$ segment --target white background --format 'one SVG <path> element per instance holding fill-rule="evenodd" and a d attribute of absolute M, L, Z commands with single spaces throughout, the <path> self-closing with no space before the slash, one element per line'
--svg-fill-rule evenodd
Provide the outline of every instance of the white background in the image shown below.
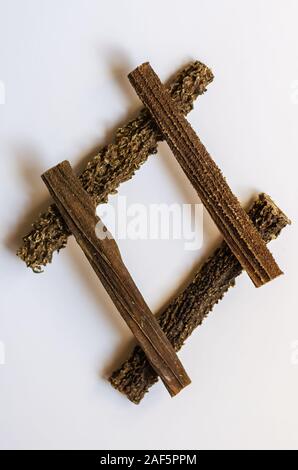
<path fill-rule="evenodd" d="M 5 346 L 5 364 L 0 366 L 0 446 L 5 449 L 74 448 L 110 449 L 290 448 L 298 448 L 298 365 L 297 234 L 298 82 L 298 1 L 231 1 L 166 1 L 0 0 L 0 80 L 5 84 L 6 102 L 0 106 L 1 235 L 0 340 Z M 145 60 L 149 60 L 162 79 L 167 80 L 182 64 L 197 58 L 212 68 L 216 78 L 204 96 L 199 98 L 189 118 L 244 205 L 261 190 L 267 192 L 294 222 L 270 247 L 286 275 L 257 290 L 246 275 L 242 275 L 237 284 L 186 344 L 180 355 L 193 383 L 174 399 L 170 399 L 162 384 L 153 387 L 140 406 L 135 406 L 111 387 L 104 377 L 125 358 L 130 345 L 131 335 L 73 240 L 39 276 L 34 274 L 13 254 L 35 216 L 50 200 L 39 174 L 66 157 L 78 169 L 103 144 L 110 141 L 115 129 L 134 115 L 140 104 L 126 77 L 128 72 Z M 185 252 L 182 242 L 158 241 L 120 242 L 125 262 L 154 313 L 167 302 L 196 266 L 221 239 L 206 212 L 204 218 L 204 244 L 199 252 Z M 127 195 L 129 202 L 197 202 L 197 198 L 165 144 L 161 144 L 157 156 L 151 157 L 131 181 L 121 186 L 120 195 Z"/>

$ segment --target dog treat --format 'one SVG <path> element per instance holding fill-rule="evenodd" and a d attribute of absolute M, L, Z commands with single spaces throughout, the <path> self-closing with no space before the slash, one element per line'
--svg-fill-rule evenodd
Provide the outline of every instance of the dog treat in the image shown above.
<path fill-rule="evenodd" d="M 197 192 L 203 203 L 221 232 L 230 248 L 257 287 L 273 279 L 282 273 L 261 237 L 229 187 L 220 170 L 210 156 L 202 143 L 161 82 L 149 63 L 144 63 L 129 74 L 129 79 L 143 103 L 148 109 L 162 132 L 174 155 Z"/>
<path fill-rule="evenodd" d="M 185 341 L 221 299 L 231 286 L 234 286 L 236 278 L 241 274 L 242 268 L 224 240 L 220 246 L 208 260 L 203 264 L 187 287 L 175 298 L 158 318 L 159 323 L 176 351 L 180 350 Z M 109 379 L 114 388 L 126 395 L 131 401 L 137 404 L 141 401 L 148 389 L 157 381 L 157 377 L 140 348 L 136 346 L 130 357 Z M 267 243 L 276 238 L 284 227 L 291 222 L 266 194 L 261 194 L 253 204 L 248 214 L 252 222 L 260 234 L 263 240 Z"/>
<path fill-rule="evenodd" d="M 64 161 L 43 174 L 42 178 L 48 189 L 70 232 L 75 236 L 76 240 L 125 321 L 133 333 L 136 339 L 156 373 L 160 376 L 171 396 L 175 395 L 187 385 L 190 381 L 171 344 L 144 300 L 123 262 L 117 244 L 98 218 L 95 213 L 96 207 L 93 200 L 83 188 L 79 180 L 74 174 L 68 161 Z M 100 222 L 103 237 L 98 238 L 96 232 L 96 225 Z"/>
<path fill-rule="evenodd" d="M 89 162 L 86 168 L 80 176 L 80 180 L 85 190 L 93 197 L 96 204 L 106 202 L 109 194 L 115 193 L 120 183 L 129 180 L 150 155 L 156 153 L 158 141 L 164 139 L 147 110 L 143 109 L 137 118 L 133 120 L 116 132 L 114 143 L 108 145 L 101 149 L 97 155 Z M 53 204 L 35 222 L 30 233 L 23 238 L 23 243 L 17 253 L 24 262 L 36 272 L 40 272 L 44 266 L 52 260 L 53 253 L 66 246 L 69 232 L 61 216 Z M 179 72 L 171 83 L 168 89 L 170 94 L 182 113 L 186 114 L 191 111 L 195 99 L 206 91 L 206 87 L 213 79 L 213 75 L 209 68 L 200 62 L 196 61 L 191 63 Z"/>

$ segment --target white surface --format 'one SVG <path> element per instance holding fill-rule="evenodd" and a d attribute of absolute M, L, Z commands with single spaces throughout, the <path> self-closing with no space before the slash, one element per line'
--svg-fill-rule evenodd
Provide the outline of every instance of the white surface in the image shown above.
<path fill-rule="evenodd" d="M 112 389 L 103 376 L 124 357 L 131 335 L 73 241 L 41 275 L 34 275 L 14 254 L 20 238 L 49 196 L 39 177 L 44 170 L 66 158 L 78 166 L 93 148 L 109 141 L 117 124 L 124 123 L 140 104 L 125 75 L 142 61 L 149 60 L 164 80 L 190 59 L 199 59 L 214 69 L 215 79 L 204 96 L 199 98 L 189 119 L 229 180 L 232 188 L 245 204 L 257 191 L 267 191 L 292 219 L 296 219 L 298 194 L 297 184 L 298 64 L 297 1 L 188 1 L 77 1 L 0 0 L 0 78 L 6 89 L 6 104 L 0 104 L 1 250 L 0 340 L 5 348 L 5 365 L 0 365 L 0 447 L 5 449 L 70 448 L 120 449 L 151 448 L 195 449 L 206 448 L 298 448 L 297 407 L 298 380 L 297 227 L 295 223 L 270 246 L 285 275 L 257 291 L 245 274 L 186 344 L 180 355 L 193 383 L 173 400 L 158 383 L 138 408 Z M 120 245 L 125 261 L 153 312 L 167 301 L 197 262 L 209 252 L 219 234 L 205 214 L 204 248 L 198 253 L 186 252 L 174 242 L 127 242 Z M 196 197 L 164 143 L 157 157 L 150 158 L 133 180 L 121 187 L 120 193 L 137 202 L 196 202 Z M 158 276 L 150 276 L 153 269 L 158 269 Z"/>

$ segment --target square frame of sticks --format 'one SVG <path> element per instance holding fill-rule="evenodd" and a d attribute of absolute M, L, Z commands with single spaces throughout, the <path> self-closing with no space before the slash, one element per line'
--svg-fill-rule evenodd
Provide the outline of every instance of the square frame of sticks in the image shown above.
<path fill-rule="evenodd" d="M 143 64 L 130 74 L 129 78 L 137 93 L 147 108 L 142 110 L 137 118 L 118 130 L 115 141 L 101 150 L 89 163 L 80 176 L 74 176 L 69 162 L 63 162 L 41 175 L 55 203 L 33 224 L 31 232 L 23 238 L 23 243 L 17 254 L 34 272 L 40 272 L 43 266 L 52 261 L 53 254 L 66 246 L 68 237 L 72 234 L 133 334 L 138 344 L 130 356 L 109 378 L 111 385 L 134 403 L 139 404 L 149 389 L 160 377 L 169 393 L 173 397 L 191 382 L 177 355 L 185 341 L 235 282 L 242 271 L 246 270 L 257 288 L 282 273 L 265 244 L 277 237 L 290 221 L 269 196 L 260 193 L 247 213 L 242 209 L 239 202 L 231 191 L 218 168 L 184 117 L 192 108 L 197 97 L 205 92 L 213 77 L 211 70 L 201 62 L 195 61 L 182 69 L 167 87 L 163 86 L 157 76 L 148 63 Z M 150 155 L 157 152 L 157 143 L 163 139 L 167 141 L 173 153 L 223 236 L 224 240 L 214 253 L 197 271 L 188 286 L 178 294 L 160 315 L 153 315 L 136 286 L 123 262 L 115 240 L 111 239 L 99 240 L 95 235 L 95 228 L 98 218 L 95 214 L 96 205 L 107 201 L 108 195 L 115 192 L 120 183 L 128 180 Z"/>

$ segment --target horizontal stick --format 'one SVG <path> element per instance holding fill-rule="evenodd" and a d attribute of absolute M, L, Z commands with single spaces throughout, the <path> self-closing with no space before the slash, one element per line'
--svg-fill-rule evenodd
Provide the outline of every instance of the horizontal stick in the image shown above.
<path fill-rule="evenodd" d="M 193 279 L 189 284 L 169 305 L 158 318 L 159 323 L 177 352 L 198 325 L 199 326 L 213 308 L 222 298 L 231 286 L 234 286 L 236 278 L 241 274 L 243 269 L 224 241 L 220 246 L 195 274 Z M 140 348 L 136 347 L 129 358 L 110 378 L 111 385 L 124 394 L 134 403 L 139 403 L 152 385 L 157 382 L 157 377 Z M 253 204 L 248 214 L 253 223 L 266 243 L 276 238 L 284 227 L 291 222 L 266 194 L 261 194 Z"/>
<path fill-rule="evenodd" d="M 130 179 L 151 154 L 157 153 L 157 142 L 164 139 L 147 111 L 143 109 L 137 117 L 126 125 L 117 130 L 114 142 L 102 148 L 96 156 L 88 163 L 86 168 L 79 177 L 84 188 L 94 199 L 97 204 L 106 202 L 109 194 L 114 194 L 121 183 Z M 36 272 L 41 272 L 43 266 L 52 261 L 53 254 L 66 246 L 69 232 L 60 214 L 55 205 L 51 205 L 34 223 L 31 231 L 25 236 L 17 254 L 26 264 Z M 207 85 L 213 80 L 213 75 L 210 69 L 202 63 L 195 61 L 182 69 L 174 78 L 168 88 L 170 95 L 185 115 L 192 109 L 194 100 L 206 90 Z"/>
<path fill-rule="evenodd" d="M 149 63 L 144 63 L 129 74 L 129 79 L 143 103 L 148 109 L 162 132 L 174 155 L 195 189 L 212 218 L 221 232 L 230 248 L 257 287 L 273 279 L 282 273 L 266 245 L 242 208 L 238 200 L 232 192 L 221 172 L 188 122 L 177 106 Z"/>
<path fill-rule="evenodd" d="M 150 363 L 156 372 L 161 378 L 172 397 L 190 383 L 189 379 L 172 346 L 145 302 L 123 262 L 117 245 L 111 235 L 98 238 L 95 231 L 98 223 L 102 223 L 95 213 L 95 203 L 83 188 L 79 180 L 74 174 L 69 163 L 64 161 L 43 174 L 42 178 L 71 233 L 75 236 L 76 240 L 125 321 L 131 330 Z M 107 230 L 103 227 L 101 233 L 107 235 Z"/>

